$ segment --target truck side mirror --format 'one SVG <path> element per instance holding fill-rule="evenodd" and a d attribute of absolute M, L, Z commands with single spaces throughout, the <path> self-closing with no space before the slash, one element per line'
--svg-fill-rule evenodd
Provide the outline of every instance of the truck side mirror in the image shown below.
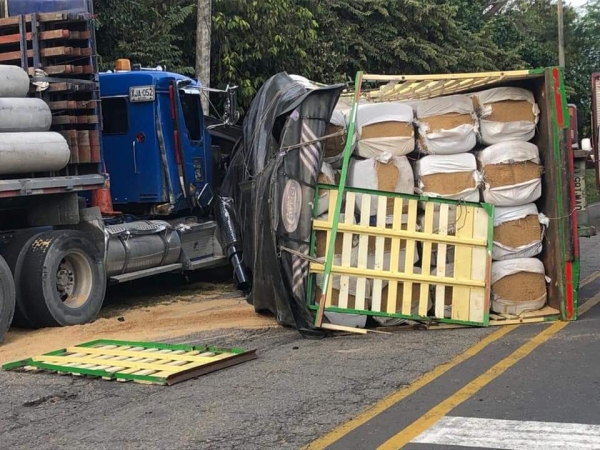
<path fill-rule="evenodd" d="M 238 110 L 238 86 L 232 86 L 228 85 L 226 89 L 227 97 L 225 105 L 224 120 L 226 125 L 236 125 L 240 118 L 240 113 Z"/>

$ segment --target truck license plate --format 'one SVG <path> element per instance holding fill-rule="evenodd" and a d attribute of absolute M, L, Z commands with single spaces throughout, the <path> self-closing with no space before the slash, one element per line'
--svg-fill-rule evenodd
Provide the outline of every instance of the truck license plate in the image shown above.
<path fill-rule="evenodd" d="M 155 86 L 141 86 L 139 87 L 130 87 L 130 102 L 153 102 L 155 99 Z"/>

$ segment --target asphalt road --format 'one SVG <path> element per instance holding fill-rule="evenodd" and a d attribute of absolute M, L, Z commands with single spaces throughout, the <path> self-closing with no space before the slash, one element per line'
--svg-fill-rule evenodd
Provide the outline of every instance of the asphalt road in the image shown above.
<path fill-rule="evenodd" d="M 348 336 L 318 341 L 303 341 L 295 330 L 269 329 L 249 332 L 233 331 L 184 337 L 173 342 L 213 343 L 222 346 L 239 346 L 258 349 L 259 359 L 230 369 L 170 387 L 159 387 L 39 374 L 0 372 L 1 399 L 0 404 L 0 449 L 97 449 L 112 448 L 197 449 L 295 449 L 310 442 L 336 425 L 349 419 L 371 404 L 468 348 L 492 331 L 476 329 L 402 333 L 395 335 Z"/>
<path fill-rule="evenodd" d="M 463 352 L 494 331 L 481 329 L 411 331 L 390 335 L 344 336 L 318 341 L 303 340 L 295 330 L 273 329 L 242 331 L 226 330 L 176 338 L 171 342 L 208 343 L 224 347 L 239 346 L 257 350 L 260 359 L 168 388 L 41 374 L 0 372 L 0 449 L 101 449 L 108 448 L 205 449 L 297 449 L 323 435 L 336 426 L 347 422 L 366 408 Z M 560 422 L 573 418 L 581 423 L 599 422 L 596 374 L 600 360 L 597 347 L 600 311 L 594 310 L 579 323 L 570 325 L 554 338 L 553 345 L 546 344 L 517 365 L 487 388 L 483 397 L 474 397 L 452 414 L 467 418 L 522 419 Z M 477 376 L 482 370 L 513 351 L 546 326 L 521 326 L 494 343 L 470 362 L 476 365 L 460 366 L 445 379 L 429 386 L 434 392 L 412 396 L 411 402 L 385 412 L 385 422 L 365 424 L 371 427 L 343 437 L 347 445 L 333 448 L 374 448 Z M 585 240 L 582 278 L 598 269 L 600 238 Z M 600 279 L 586 288 L 588 297 L 600 289 Z M 438 445 L 418 443 L 409 447 L 439 449 Z"/>

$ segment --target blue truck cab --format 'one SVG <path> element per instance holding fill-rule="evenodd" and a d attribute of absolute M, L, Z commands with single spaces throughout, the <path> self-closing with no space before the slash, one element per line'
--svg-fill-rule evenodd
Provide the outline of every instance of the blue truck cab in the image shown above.
<path fill-rule="evenodd" d="M 211 137 L 206 127 L 201 101 L 202 90 L 199 82 L 179 74 L 158 70 L 134 70 L 100 74 L 103 126 L 102 142 L 106 169 L 110 176 L 112 200 L 116 210 L 138 215 L 167 216 L 186 211 L 207 209 L 212 199 L 213 167 L 211 149 Z"/>

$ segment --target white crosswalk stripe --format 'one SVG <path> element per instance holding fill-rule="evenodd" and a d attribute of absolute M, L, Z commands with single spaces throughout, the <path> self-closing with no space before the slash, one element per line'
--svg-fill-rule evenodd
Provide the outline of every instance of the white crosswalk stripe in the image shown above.
<path fill-rule="evenodd" d="M 510 450 L 600 450 L 600 425 L 545 422 L 523 421 L 454 417 L 446 416 L 411 442 L 417 444 L 451 445 L 455 446 Z"/>

